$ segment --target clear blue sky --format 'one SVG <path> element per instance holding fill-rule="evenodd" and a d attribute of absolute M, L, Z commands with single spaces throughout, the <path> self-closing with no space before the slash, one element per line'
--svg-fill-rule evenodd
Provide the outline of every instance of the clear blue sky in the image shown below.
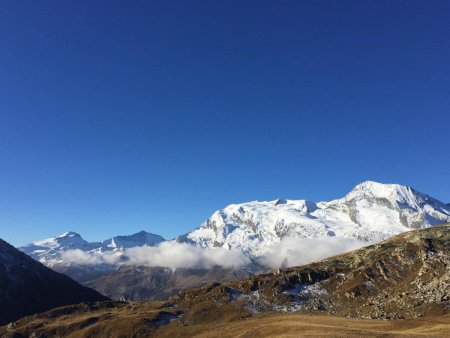
<path fill-rule="evenodd" d="M 281 197 L 326 200 L 343 196 L 357 183 L 368 179 L 410 185 L 445 202 L 450 202 L 450 1 L 442 1 L 126 1 L 0 1 L 0 237 L 17 245 L 73 229 L 91 241 L 145 229 L 169 238 L 195 228 L 215 210 L 232 203 Z"/>

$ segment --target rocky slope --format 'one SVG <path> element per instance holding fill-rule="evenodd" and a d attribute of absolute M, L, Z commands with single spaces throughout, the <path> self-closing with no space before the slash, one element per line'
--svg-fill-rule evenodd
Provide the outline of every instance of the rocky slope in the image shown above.
<path fill-rule="evenodd" d="M 394 319 L 446 313 L 450 311 L 450 224 L 436 227 L 407 232 L 380 243 L 304 266 L 291 268 L 273 273 L 253 277 L 237 282 L 207 285 L 201 288 L 185 290 L 171 300 L 172 304 L 185 311 L 184 323 L 190 324 L 211 320 L 215 317 L 221 316 L 221 312 L 231 308 L 239 309 L 240 313 L 291 312 L 318 313 L 361 318 L 377 318 Z"/>
<path fill-rule="evenodd" d="M 98 301 L 108 299 L 95 291 L 80 285 L 68 277 L 58 273 L 44 266 L 0 239 L 0 324 L 4 324 L 30 314 L 45 311 L 51 308 L 68 304 L 74 304 L 86 301 Z"/>

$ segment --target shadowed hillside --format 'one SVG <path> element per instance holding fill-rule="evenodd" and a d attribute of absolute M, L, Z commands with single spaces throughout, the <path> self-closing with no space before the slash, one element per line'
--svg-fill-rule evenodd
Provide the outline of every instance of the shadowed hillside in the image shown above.
<path fill-rule="evenodd" d="M 30 314 L 41 312 L 59 306 L 70 304 L 74 304 L 82 302 L 108 300 L 96 291 L 80 285 L 68 277 L 52 270 L 37 262 L 32 258 L 21 252 L 2 240 L 0 241 L 0 324 L 4 324 Z"/>

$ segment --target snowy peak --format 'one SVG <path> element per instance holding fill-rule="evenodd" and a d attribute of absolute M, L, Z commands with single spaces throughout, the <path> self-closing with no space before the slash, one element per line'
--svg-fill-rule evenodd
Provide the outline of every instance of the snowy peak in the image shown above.
<path fill-rule="evenodd" d="M 439 201 L 425 194 L 421 193 L 410 187 L 397 184 L 383 184 L 371 181 L 366 181 L 356 186 L 350 193 L 345 196 L 346 201 L 350 201 L 356 199 L 366 199 L 375 198 L 388 200 L 393 204 L 397 204 L 399 208 L 408 207 L 417 209 L 422 207 L 427 204 L 429 204 L 437 208 L 442 208 L 446 209 L 449 205 Z"/>
<path fill-rule="evenodd" d="M 85 247 L 89 247 L 91 243 L 85 241 L 79 234 L 70 231 L 55 237 L 34 242 L 22 248 L 28 248 L 23 252 L 30 253 L 29 251 L 43 250 L 54 249 L 66 250 L 71 249 L 80 249 Z"/>
<path fill-rule="evenodd" d="M 179 242 L 184 242 L 203 247 L 220 247 L 228 249 L 235 248 L 254 258 L 270 255 L 274 247 L 282 245 L 291 239 L 349 238 L 369 242 L 374 242 L 386 239 L 394 235 L 413 229 L 430 227 L 442 223 L 450 223 L 450 206 L 439 201 L 410 187 L 396 184 L 385 184 L 369 181 L 356 185 L 345 197 L 331 201 L 315 203 L 307 200 L 293 200 L 280 198 L 270 201 L 255 201 L 229 205 L 215 212 L 196 229 L 175 239 Z M 97 254 L 113 251 L 119 254 L 124 250 L 134 247 L 157 245 L 165 240 L 160 236 L 142 231 L 128 236 L 117 236 L 101 242 L 90 243 L 81 238 L 79 234 L 71 232 L 26 246 L 20 249 L 46 265 L 60 264 L 63 250 L 76 249 Z"/>
<path fill-rule="evenodd" d="M 80 234 L 70 231 L 56 237 L 54 240 L 54 242 L 63 247 L 70 247 L 74 246 L 74 247 L 87 244 L 89 243 L 83 239 Z"/>
<path fill-rule="evenodd" d="M 164 237 L 143 231 L 127 236 L 117 236 L 101 242 L 87 242 L 77 233 L 70 231 L 61 235 L 54 237 L 34 242 L 18 249 L 44 264 L 51 266 L 60 262 L 60 258 L 62 253 L 68 250 L 80 250 L 86 252 L 120 251 L 131 247 L 146 246 L 153 246 L 165 241 Z"/>
<path fill-rule="evenodd" d="M 398 197 L 412 194 L 412 190 L 410 187 L 404 186 L 397 184 L 384 184 L 372 181 L 365 181 L 355 186 L 350 193 L 346 195 L 346 199 L 351 199 L 355 197 L 367 196 L 383 198 L 390 198 L 398 196 Z"/>
<path fill-rule="evenodd" d="M 439 224 L 448 221 L 450 214 L 450 208 L 443 203 L 425 194 L 419 192 L 410 187 L 396 184 L 384 184 L 368 181 L 358 185 L 348 194 L 343 199 L 330 202 L 330 205 L 344 205 L 348 208 L 348 212 L 351 217 L 352 221 L 360 225 L 368 224 L 373 224 L 373 221 L 381 221 L 389 223 L 396 223 L 410 229 L 427 227 Z"/>
<path fill-rule="evenodd" d="M 78 238 L 82 237 L 77 233 L 72 231 L 68 231 L 70 232 L 67 232 L 57 237 L 59 238 L 70 237 L 68 238 L 73 237 Z"/>
<path fill-rule="evenodd" d="M 416 208 L 419 207 L 429 201 L 432 202 L 439 202 L 431 198 L 427 195 L 419 193 L 410 187 L 396 184 L 383 184 L 371 181 L 367 181 L 357 185 L 349 194 L 345 196 L 346 201 L 366 199 L 383 199 L 388 201 L 392 204 L 400 204 L 400 206 L 408 206 Z"/>
<path fill-rule="evenodd" d="M 56 237 L 34 242 L 33 243 L 37 245 L 55 245 L 65 243 L 70 243 L 85 242 L 79 234 L 71 231 L 69 231 Z"/>
<path fill-rule="evenodd" d="M 112 249 L 119 248 L 127 248 L 146 245 L 149 246 L 154 246 L 166 240 L 162 236 L 156 235 L 145 231 L 141 231 L 132 235 L 124 236 L 117 236 L 102 242 L 103 247 L 112 248 Z"/>
<path fill-rule="evenodd" d="M 216 246 L 230 248 L 238 248 L 254 256 L 264 255 L 270 251 L 270 247 L 279 243 L 284 237 L 307 238 L 317 238 L 333 236 L 352 238 L 367 241 L 378 241 L 408 230 L 432 226 L 450 221 L 450 207 L 409 187 L 396 184 L 384 184 L 371 181 L 366 181 L 356 186 L 343 198 L 327 202 L 316 203 L 305 200 L 288 200 L 278 199 L 274 201 L 233 204 L 217 211 L 198 228 L 179 239 L 205 247 Z"/>
<path fill-rule="evenodd" d="M 286 204 L 287 202 L 287 200 L 285 199 L 279 198 L 273 202 L 275 206 L 278 205 L 282 204 Z"/>
<path fill-rule="evenodd" d="M 62 251 L 71 250 L 79 250 L 86 251 L 94 249 L 99 243 L 90 243 L 86 241 L 77 233 L 70 231 L 61 235 L 43 240 L 36 241 L 18 249 L 29 255 L 40 262 L 45 264 L 56 259 Z"/>

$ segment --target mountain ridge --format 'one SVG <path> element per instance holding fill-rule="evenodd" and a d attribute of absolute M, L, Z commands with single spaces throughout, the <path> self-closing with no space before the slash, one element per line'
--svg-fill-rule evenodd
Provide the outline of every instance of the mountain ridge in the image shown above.
<path fill-rule="evenodd" d="M 357 185 L 343 197 L 327 202 L 314 202 L 306 200 L 292 200 L 279 198 L 272 201 L 256 201 L 229 205 L 215 212 L 197 228 L 174 239 L 164 241 L 157 234 L 150 237 L 156 241 L 149 241 L 145 232 L 127 236 L 117 236 L 112 239 L 95 243 L 87 243 L 76 233 L 70 232 L 56 238 L 59 244 L 64 236 L 74 240 L 78 247 L 69 241 L 64 248 L 55 245 L 55 238 L 36 242 L 30 246 L 21 249 L 55 270 L 67 274 L 78 281 L 99 291 L 114 299 L 140 300 L 151 299 L 162 299 L 175 293 L 184 286 L 194 286 L 203 282 L 214 281 L 208 273 L 208 269 L 200 270 L 180 264 L 175 269 L 155 264 L 182 255 L 181 261 L 190 256 L 193 260 L 209 255 L 206 250 L 223 250 L 214 263 L 220 267 L 220 275 L 231 279 L 282 267 L 303 264 L 383 240 L 410 230 L 431 227 L 441 223 L 450 222 L 450 207 L 439 201 L 410 187 L 394 184 L 381 184 L 370 180 Z M 242 254 L 249 265 L 237 267 L 226 267 L 223 260 L 231 249 Z M 132 263 L 128 255 L 139 255 L 139 263 Z M 143 244 L 151 246 L 142 250 L 138 246 Z M 193 256 L 184 254 L 188 248 Z M 169 251 L 177 245 L 179 250 Z M 182 245 L 191 245 L 194 250 Z M 206 249 L 203 253 L 196 249 Z"/>
<path fill-rule="evenodd" d="M 427 227 L 450 221 L 450 208 L 445 204 L 410 187 L 394 184 L 383 184 L 371 181 L 366 181 L 357 185 L 344 197 L 327 202 L 313 202 L 305 200 L 284 200 L 281 204 L 278 200 L 261 202 L 257 201 L 230 205 L 217 211 L 201 225 L 192 231 L 179 237 L 178 241 L 186 242 L 205 247 L 237 247 L 253 256 L 258 256 L 267 252 L 269 247 L 286 236 L 302 238 L 314 238 L 335 236 L 356 238 L 366 241 L 374 240 L 378 241 L 410 229 Z"/>
<path fill-rule="evenodd" d="M 285 236 L 304 238 L 330 237 L 335 236 L 350 237 L 365 240 L 381 240 L 410 229 L 427 227 L 450 221 L 450 205 L 439 201 L 410 187 L 397 184 L 384 184 L 372 181 L 366 181 L 357 185 L 343 197 L 329 201 L 315 202 L 303 199 L 293 200 L 280 198 L 270 201 L 253 201 L 230 205 L 216 211 L 198 227 L 189 232 L 167 241 L 183 242 L 204 247 L 236 247 L 253 256 L 258 256 L 267 251 L 267 247 L 277 242 Z M 101 242 L 87 242 L 77 233 L 70 231 L 56 237 L 33 242 L 18 248 L 45 264 L 50 265 L 57 255 L 57 251 L 74 249 L 103 252 L 113 250 L 118 250 L 145 245 L 154 246 L 166 241 L 162 236 L 143 231 L 134 234 L 116 236 Z M 254 247 L 244 244 L 254 242 Z"/>
<path fill-rule="evenodd" d="M 51 308 L 59 306 L 79 303 L 85 301 L 100 301 L 108 299 L 92 289 L 80 285 L 67 276 L 56 272 L 52 270 L 0 239 L 0 302 L 2 305 L 0 308 L 0 324 L 4 324 L 29 314 L 45 311 Z"/>
<path fill-rule="evenodd" d="M 36 241 L 24 246 L 17 248 L 40 262 L 48 266 L 52 266 L 56 264 L 62 251 L 73 250 L 104 252 L 123 249 L 138 246 L 148 245 L 153 246 L 166 240 L 161 236 L 143 230 L 132 235 L 121 235 L 112 237 L 101 242 L 88 242 L 82 238 L 80 234 L 72 231 L 69 231 L 55 237 Z"/>

